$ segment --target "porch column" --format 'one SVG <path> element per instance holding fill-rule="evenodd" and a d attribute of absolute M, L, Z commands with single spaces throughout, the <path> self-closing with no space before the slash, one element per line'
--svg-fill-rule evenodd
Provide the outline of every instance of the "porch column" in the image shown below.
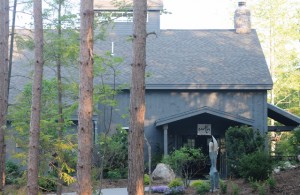
<path fill-rule="evenodd" d="M 168 155 L 168 124 L 164 125 L 163 124 L 164 134 L 164 154 L 165 156 Z"/>

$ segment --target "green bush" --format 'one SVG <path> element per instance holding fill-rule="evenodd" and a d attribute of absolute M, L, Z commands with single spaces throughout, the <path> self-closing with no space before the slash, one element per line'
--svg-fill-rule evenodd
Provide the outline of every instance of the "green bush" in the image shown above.
<path fill-rule="evenodd" d="M 266 152 L 258 151 L 253 153 L 242 156 L 239 167 L 239 172 L 242 177 L 246 179 L 251 178 L 255 181 L 260 181 L 265 180 L 268 178 L 272 171 L 272 165 L 270 157 L 268 153 Z"/>
<path fill-rule="evenodd" d="M 238 195 L 239 193 L 239 189 L 237 184 L 233 183 L 232 184 L 232 195 Z"/>
<path fill-rule="evenodd" d="M 149 185 L 150 181 L 150 176 L 148 174 L 144 174 L 144 183 L 145 185 Z"/>
<path fill-rule="evenodd" d="M 261 150 L 264 148 L 265 144 L 265 137 L 261 136 L 259 132 L 260 131 L 255 130 L 251 127 L 245 126 L 240 126 L 242 127 L 235 126 L 237 127 L 231 127 L 226 131 L 225 135 L 225 139 L 228 161 L 228 165 L 229 173 L 234 176 L 236 177 L 240 177 L 241 176 L 239 172 L 239 165 L 240 161 L 239 160 L 243 155 L 252 153 L 260 149 Z"/>
<path fill-rule="evenodd" d="M 257 181 L 250 177 L 249 179 L 248 177 L 248 182 L 250 183 L 250 187 L 251 187 L 253 192 L 256 192 L 259 186 L 259 185 L 258 181 Z"/>
<path fill-rule="evenodd" d="M 38 184 L 40 189 L 45 192 L 52 192 L 56 191 L 57 187 L 57 182 L 56 184 L 57 179 L 56 177 L 51 175 L 48 175 L 44 177 L 39 177 L 38 180 Z"/>
<path fill-rule="evenodd" d="M 189 148 L 187 147 L 183 147 L 177 150 L 176 150 L 166 157 L 163 160 L 164 163 L 170 165 L 170 166 L 174 171 L 177 175 L 183 178 L 184 185 L 185 187 L 189 186 L 190 181 L 192 177 L 200 171 L 205 168 L 207 158 L 200 149 Z"/>
<path fill-rule="evenodd" d="M 191 184 L 191 187 L 196 188 L 201 185 L 202 185 L 203 181 L 204 182 L 206 181 L 198 180 L 197 181 L 193 181 Z"/>
<path fill-rule="evenodd" d="M 121 174 L 119 170 L 110 170 L 109 172 L 108 170 L 107 177 L 110 179 L 121 179 L 122 178 Z"/>
<path fill-rule="evenodd" d="M 209 182 L 203 182 L 196 188 L 197 194 L 203 195 L 208 192 L 210 191 L 210 186 Z"/>
<path fill-rule="evenodd" d="M 227 183 L 225 181 L 221 180 L 220 181 L 220 186 L 221 194 L 226 194 L 227 192 Z"/>
<path fill-rule="evenodd" d="M 265 185 L 264 184 L 260 184 L 259 186 L 258 184 L 258 191 L 259 195 L 266 195 Z"/>
<path fill-rule="evenodd" d="M 294 141 L 293 134 L 294 133 L 288 132 L 283 132 L 285 133 L 281 133 L 280 141 L 276 142 L 275 153 L 276 155 L 281 156 L 290 156 L 295 155 L 295 149 L 293 145 L 293 139 Z"/>
<path fill-rule="evenodd" d="M 15 163 L 11 161 L 7 161 L 6 164 L 6 168 L 5 170 L 6 176 L 5 178 L 6 184 L 17 184 L 18 180 L 21 176 L 21 172 L 19 166 Z"/>
<path fill-rule="evenodd" d="M 182 179 L 180 178 L 176 178 L 172 180 L 168 185 L 169 188 L 175 188 L 173 187 L 183 186 L 184 185 Z"/>
<path fill-rule="evenodd" d="M 300 126 L 298 126 L 298 127 L 293 130 L 295 131 L 292 131 L 293 136 L 292 143 L 292 144 L 294 148 L 295 154 L 297 157 L 300 153 Z"/>
<path fill-rule="evenodd" d="M 267 180 L 268 186 L 269 184 L 269 188 L 272 192 L 275 188 L 276 186 L 276 181 L 274 177 L 269 177 Z"/>
<path fill-rule="evenodd" d="M 93 156 L 95 163 L 93 169 L 93 179 L 97 180 L 105 178 L 112 179 L 128 178 L 128 152 L 127 131 L 121 128 L 117 128 L 116 132 L 113 135 L 102 133 L 97 138 L 94 150 L 95 152 Z"/>
<path fill-rule="evenodd" d="M 300 154 L 300 126 L 298 126 L 298 127 L 293 130 L 295 131 L 281 133 L 280 142 L 279 140 L 276 144 L 275 153 L 279 156 L 283 155 L 284 156 L 296 156 Z"/>

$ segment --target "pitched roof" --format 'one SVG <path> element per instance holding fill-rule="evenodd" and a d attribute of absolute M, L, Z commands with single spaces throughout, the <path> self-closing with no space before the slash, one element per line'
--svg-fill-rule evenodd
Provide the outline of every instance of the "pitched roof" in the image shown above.
<path fill-rule="evenodd" d="M 150 76 L 146 78 L 146 88 L 149 89 L 262 89 L 264 90 L 272 88 L 272 81 L 256 31 L 254 30 L 249 34 L 238 34 L 233 30 L 162 30 L 157 36 L 153 35 L 148 36 L 147 41 L 147 64 L 146 73 Z M 95 43 L 95 51 L 99 53 L 103 52 L 104 50 L 111 51 L 111 42 L 114 42 L 114 55 L 119 56 L 124 58 L 124 63 L 119 65 L 120 74 L 117 79 L 118 84 L 130 83 L 131 75 L 132 50 L 131 48 L 132 42 L 125 40 L 129 38 L 124 36 L 122 37 L 111 37 L 104 41 Z"/>
<path fill-rule="evenodd" d="M 119 7 L 124 7 L 130 9 L 132 9 L 132 6 L 133 0 L 95 0 L 94 3 L 94 9 L 95 11 L 100 10 L 117 10 L 121 8 Z M 148 10 L 161 10 L 163 6 L 163 1 L 161 0 L 147 0 Z"/>
<path fill-rule="evenodd" d="M 156 127 L 171 123 L 177 121 L 181 120 L 206 113 L 221 117 L 226 119 L 236 121 L 245 124 L 249 125 L 253 125 L 254 120 L 230 113 L 215 109 L 210 107 L 205 106 L 203 107 L 192 110 L 165 117 L 157 119 L 155 122 Z"/>
<path fill-rule="evenodd" d="M 269 117 L 284 125 L 289 126 L 296 126 L 300 125 L 300 117 L 295 115 L 276 106 L 269 103 L 268 104 L 268 117 Z"/>

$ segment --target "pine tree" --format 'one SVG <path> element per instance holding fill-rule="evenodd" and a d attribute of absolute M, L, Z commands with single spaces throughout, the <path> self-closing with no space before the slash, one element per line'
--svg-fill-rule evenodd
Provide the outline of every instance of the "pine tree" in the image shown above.
<path fill-rule="evenodd" d="M 144 128 L 145 106 L 145 78 L 146 56 L 146 42 L 147 34 L 146 30 L 147 8 L 147 0 L 133 0 L 133 54 L 132 73 L 130 95 L 130 127 L 128 137 L 128 164 L 129 168 L 128 173 L 129 178 L 128 185 L 128 191 L 129 195 L 140 195 L 144 194 L 144 184 L 143 180 L 144 172 Z"/>
<path fill-rule="evenodd" d="M 34 29 L 35 57 L 34 64 L 35 62 L 34 71 L 34 75 L 32 89 L 32 104 L 31 108 L 30 131 L 29 143 L 28 162 L 28 168 L 27 195 L 38 195 L 38 172 L 39 150 L 40 124 L 41 102 L 42 81 L 43 73 L 43 65 L 44 61 L 43 56 L 43 31 L 42 8 L 42 0 L 34 0 L 33 3 L 34 25 Z"/>
<path fill-rule="evenodd" d="M 3 0 L 0 4 L 0 195 L 3 191 L 3 190 L 5 183 L 5 139 L 6 117 L 7 113 L 8 101 L 8 49 L 9 24 L 9 0 Z"/>
<path fill-rule="evenodd" d="M 93 4 L 93 0 L 81 0 L 80 9 L 80 67 L 79 71 L 80 75 L 79 100 L 79 104 L 78 119 L 79 122 L 78 127 L 78 159 L 77 166 L 78 188 L 78 194 L 83 195 L 91 195 L 92 193 L 91 171 L 92 163 L 92 134 L 93 124 L 92 120 L 93 112 L 93 23 L 94 17 Z"/>

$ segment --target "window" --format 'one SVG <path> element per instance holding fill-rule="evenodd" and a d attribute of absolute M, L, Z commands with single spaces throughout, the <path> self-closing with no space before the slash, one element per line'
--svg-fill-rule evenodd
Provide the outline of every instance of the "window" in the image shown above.
<path fill-rule="evenodd" d="M 195 148 L 195 139 L 193 138 L 187 138 L 185 144 L 184 142 L 184 146 L 191 148 Z"/>
<path fill-rule="evenodd" d="M 95 15 L 101 22 L 106 21 L 123 22 L 133 22 L 133 11 L 100 11 L 96 13 L 95 14 Z M 147 23 L 148 21 L 148 12 L 147 14 Z"/>
<path fill-rule="evenodd" d="M 109 21 L 111 20 L 115 22 L 133 22 L 133 12 L 131 11 L 125 12 L 127 11 L 113 11 L 115 12 L 109 11 L 102 11 L 97 13 L 96 14 L 96 15 L 100 21 Z"/>

